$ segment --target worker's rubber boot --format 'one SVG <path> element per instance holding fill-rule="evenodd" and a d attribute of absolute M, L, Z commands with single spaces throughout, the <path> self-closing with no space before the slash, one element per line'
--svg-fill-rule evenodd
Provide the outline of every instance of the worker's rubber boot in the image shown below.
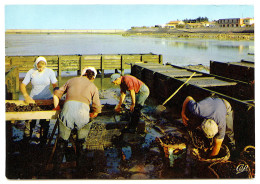
<path fill-rule="evenodd" d="M 44 120 L 40 120 L 41 129 L 40 130 L 41 135 L 40 138 L 40 146 L 42 146 L 42 147 L 46 145 L 47 141 L 49 128 L 49 123 L 51 122 Z"/>
<path fill-rule="evenodd" d="M 83 170 L 84 165 L 86 164 L 85 162 L 84 155 L 83 144 L 85 141 L 85 139 L 78 139 L 76 142 L 76 162 L 77 170 L 79 171 Z"/>
<path fill-rule="evenodd" d="M 141 115 L 141 111 L 142 107 L 141 105 L 136 105 L 136 107 L 134 109 L 133 113 L 132 113 L 130 122 L 128 127 L 129 129 L 134 131 L 135 132 L 138 125 L 138 123 L 140 119 Z"/>
<path fill-rule="evenodd" d="M 66 150 L 68 143 L 68 141 L 66 140 L 61 139 L 63 138 L 59 138 L 57 143 L 56 152 L 56 159 L 54 159 L 54 174 L 57 173 L 55 174 L 59 173 L 60 167 L 63 160 L 65 153 L 66 155 Z"/>

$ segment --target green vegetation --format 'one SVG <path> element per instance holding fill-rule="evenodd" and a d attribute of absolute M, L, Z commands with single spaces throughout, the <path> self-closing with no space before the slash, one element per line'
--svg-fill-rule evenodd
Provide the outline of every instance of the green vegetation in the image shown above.
<path fill-rule="evenodd" d="M 183 22 L 188 23 L 195 23 L 204 22 L 208 22 L 208 18 L 206 17 L 199 17 L 196 19 L 184 19 Z"/>

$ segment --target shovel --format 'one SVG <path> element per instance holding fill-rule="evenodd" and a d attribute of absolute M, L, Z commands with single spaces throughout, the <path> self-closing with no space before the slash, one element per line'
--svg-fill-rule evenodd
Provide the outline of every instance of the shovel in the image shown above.
<path fill-rule="evenodd" d="M 166 110 L 166 107 L 164 106 L 177 92 L 191 79 L 196 73 L 195 71 L 180 87 L 167 99 L 165 100 L 163 104 L 156 107 L 156 112 L 155 110 L 156 114 L 160 114 L 161 113 L 165 110 Z"/>

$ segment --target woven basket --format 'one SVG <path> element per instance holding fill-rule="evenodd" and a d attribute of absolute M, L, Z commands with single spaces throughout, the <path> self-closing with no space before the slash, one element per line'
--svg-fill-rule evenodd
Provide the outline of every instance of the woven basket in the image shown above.
<path fill-rule="evenodd" d="M 230 161 L 216 162 L 213 163 L 208 167 L 210 171 L 214 174 L 216 178 L 251 178 L 251 171 L 249 165 L 245 162 L 246 161 L 241 160 L 234 162 Z"/>
<path fill-rule="evenodd" d="M 191 153 L 194 159 L 196 159 L 198 162 L 203 163 L 211 163 L 216 162 L 227 161 L 230 157 L 230 152 L 228 148 L 224 143 L 221 148 L 225 153 L 223 157 L 208 159 L 210 158 L 203 158 L 199 152 L 199 149 L 195 148 L 192 149 Z"/>
<path fill-rule="evenodd" d="M 186 145 L 185 143 L 177 144 L 167 144 L 163 143 L 163 141 L 158 137 L 157 136 L 156 140 L 162 148 L 164 152 L 165 159 L 169 162 L 170 167 L 172 167 L 174 166 L 174 162 L 179 159 L 183 158 L 183 157 L 186 153 Z"/>
<path fill-rule="evenodd" d="M 255 147 L 250 145 L 248 146 L 246 146 L 243 150 L 240 155 L 241 159 L 245 161 L 249 166 L 251 171 L 251 177 L 254 178 L 255 176 Z M 252 156 L 254 157 L 249 157 Z M 254 155 L 251 155 L 252 154 Z"/>

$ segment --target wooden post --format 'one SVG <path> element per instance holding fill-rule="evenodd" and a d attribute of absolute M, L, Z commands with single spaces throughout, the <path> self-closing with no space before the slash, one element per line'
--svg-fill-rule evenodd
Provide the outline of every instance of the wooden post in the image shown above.
<path fill-rule="evenodd" d="M 101 54 L 101 62 L 100 60 L 101 64 L 101 91 L 103 89 L 103 85 L 104 73 L 104 68 L 103 57 Z"/>
<path fill-rule="evenodd" d="M 101 54 L 101 76 L 104 77 L 104 67 L 103 56 Z"/>
<path fill-rule="evenodd" d="M 163 64 L 163 56 L 161 55 L 159 55 L 159 64 Z"/>
<path fill-rule="evenodd" d="M 125 62 L 123 60 L 123 56 L 121 54 L 121 73 L 122 77 L 124 74 Z"/>
<path fill-rule="evenodd" d="M 81 75 L 81 72 L 83 68 L 82 62 L 82 58 L 81 60 L 82 56 L 80 56 L 79 59 L 79 69 L 77 73 L 79 75 Z"/>
<path fill-rule="evenodd" d="M 58 57 L 58 68 L 57 72 L 58 82 L 58 87 L 60 85 L 61 79 L 61 70 L 62 72 L 61 65 L 61 60 L 59 55 Z"/>

